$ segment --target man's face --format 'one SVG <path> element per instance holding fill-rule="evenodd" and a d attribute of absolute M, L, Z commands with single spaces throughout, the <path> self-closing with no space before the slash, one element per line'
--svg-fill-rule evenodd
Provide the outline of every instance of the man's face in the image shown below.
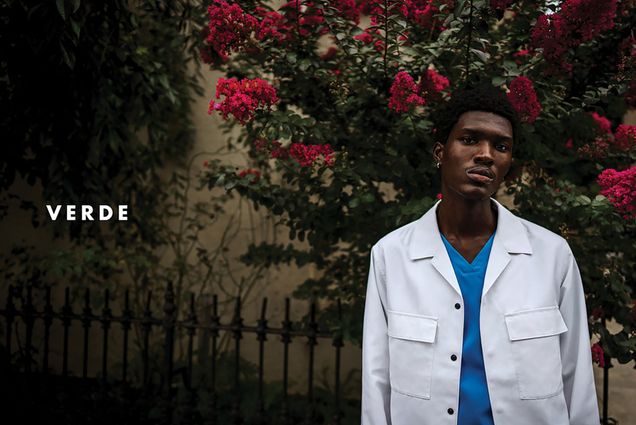
<path fill-rule="evenodd" d="M 441 166 L 442 192 L 449 195 L 453 192 L 461 197 L 473 200 L 480 200 L 487 199 L 495 193 L 509 170 L 512 162 L 513 134 L 512 126 L 509 120 L 495 113 L 480 111 L 469 111 L 462 114 L 452 129 L 445 145 L 437 142 L 434 147 L 434 156 Z"/>

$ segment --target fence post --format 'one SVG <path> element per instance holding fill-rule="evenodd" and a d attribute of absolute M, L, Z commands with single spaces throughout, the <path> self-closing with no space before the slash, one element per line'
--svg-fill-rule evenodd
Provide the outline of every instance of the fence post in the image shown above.
<path fill-rule="evenodd" d="M 199 423 L 196 408 L 197 395 L 193 383 L 193 361 L 194 349 L 193 345 L 198 323 L 195 307 L 195 297 L 194 293 L 191 293 L 189 314 L 186 320 L 185 326 L 187 331 L 188 339 L 187 368 L 186 389 L 188 393 L 188 399 L 186 405 L 185 419 L 189 423 Z"/>
<path fill-rule="evenodd" d="M 7 365 L 9 370 L 11 363 L 12 352 L 11 354 L 12 332 L 12 326 L 16 313 L 15 306 L 13 302 L 14 290 L 13 285 L 9 285 L 5 311 L 6 313 L 6 320 L 7 324 L 6 331 L 6 338 L 7 360 Z"/>
<path fill-rule="evenodd" d="M 86 287 L 84 299 L 85 303 L 83 310 L 81 318 L 82 326 L 84 330 L 83 335 L 84 336 L 83 343 L 83 359 L 82 376 L 85 380 L 87 378 L 88 360 L 89 338 L 89 333 L 91 325 L 92 317 L 92 313 L 90 303 L 90 290 Z"/>
<path fill-rule="evenodd" d="M 49 350 L 50 328 L 52 324 L 54 314 L 51 302 L 51 287 L 47 285 L 45 296 L 45 306 L 43 311 L 44 331 L 44 339 L 43 358 L 42 369 L 44 374 L 48 375 L 49 354 Z"/>
<path fill-rule="evenodd" d="M 104 384 L 107 380 L 108 368 L 108 339 L 109 329 L 111 324 L 112 318 L 112 312 L 109 306 L 109 290 L 105 288 L 104 297 L 104 307 L 102 313 L 103 342 L 102 349 L 102 377 Z"/>
<path fill-rule="evenodd" d="M 172 424 L 172 388 L 173 362 L 174 336 L 176 317 L 176 306 L 174 302 L 175 295 L 174 294 L 172 281 L 168 281 L 164 299 L 164 318 L 163 322 L 165 335 L 164 354 L 164 374 L 165 394 L 165 409 L 164 423 Z"/>
<path fill-rule="evenodd" d="M 334 387 L 335 409 L 333 420 L 336 425 L 339 425 L 341 421 L 340 400 L 340 373 L 341 351 L 343 345 L 342 330 L 342 315 L 341 300 L 337 299 L 338 321 L 338 325 L 335 332 L 332 345 L 334 346 L 336 351 L 335 366 L 335 383 Z"/>
<path fill-rule="evenodd" d="M 210 318 L 210 333 L 212 340 L 211 348 L 210 379 L 210 384 L 211 392 L 209 404 L 209 418 L 208 423 L 211 425 L 215 425 L 217 422 L 216 418 L 217 412 L 216 376 L 217 341 L 219 334 L 220 319 L 218 315 L 218 302 L 217 295 L 215 293 L 212 299 L 212 314 Z"/>
<path fill-rule="evenodd" d="M 67 382 L 68 372 L 68 352 L 69 330 L 73 316 L 72 308 L 70 302 L 70 288 L 66 286 L 65 291 L 65 300 L 64 305 L 62 309 L 62 321 L 64 329 L 63 340 L 63 375 L 65 383 Z"/>
<path fill-rule="evenodd" d="M 121 322 L 123 333 L 123 353 L 122 376 L 122 381 L 124 384 L 127 383 L 128 355 L 128 350 L 129 330 L 130 332 L 133 317 L 133 313 L 130 309 L 129 300 L 129 291 L 130 290 L 126 289 L 125 294 L 124 304 L 124 308 L 122 314 Z"/>
<path fill-rule="evenodd" d="M 234 378 L 235 396 L 233 406 L 233 412 L 234 423 L 238 425 L 242 423 L 242 419 L 240 409 L 240 363 L 240 343 L 242 336 L 242 332 L 243 320 L 241 316 L 241 299 L 238 295 L 236 302 L 234 316 L 232 320 L 232 327 L 233 337 L 235 340 L 235 361 Z"/>
<path fill-rule="evenodd" d="M 153 321 L 152 312 L 150 308 L 152 297 L 152 291 L 150 290 L 147 295 L 146 305 L 143 314 L 142 325 L 143 347 L 142 351 L 143 373 L 143 383 L 145 392 L 149 390 L 149 338 Z"/>
<path fill-rule="evenodd" d="M 23 316 L 26 330 L 25 341 L 25 373 L 31 373 L 32 355 L 33 350 L 32 343 L 33 330 L 35 317 L 35 310 L 32 298 L 32 288 L 29 284 L 27 287 L 26 303 L 23 309 Z"/>
<path fill-rule="evenodd" d="M 266 317 L 267 301 L 267 297 L 265 297 L 262 302 L 261 315 L 257 325 L 257 339 L 259 342 L 259 350 L 258 395 L 258 424 L 265 424 L 265 415 L 263 391 L 264 367 L 264 343 L 267 339 L 267 321 Z"/>
<path fill-rule="evenodd" d="M 315 408 L 313 396 L 314 363 L 315 351 L 315 347 L 317 344 L 317 334 L 318 326 L 315 319 L 316 315 L 316 303 L 312 299 L 310 306 L 310 320 L 307 335 L 308 339 L 309 351 L 308 378 L 308 386 L 307 395 L 308 407 L 305 420 L 308 425 L 312 424 L 315 417 Z"/>
<path fill-rule="evenodd" d="M 285 315 L 282 324 L 281 338 L 284 345 L 283 368 L 283 399 L 282 408 L 283 424 L 288 424 L 289 422 L 288 389 L 288 375 L 289 345 L 291 341 L 291 337 L 292 325 L 289 319 L 290 313 L 290 299 L 285 297 Z"/>

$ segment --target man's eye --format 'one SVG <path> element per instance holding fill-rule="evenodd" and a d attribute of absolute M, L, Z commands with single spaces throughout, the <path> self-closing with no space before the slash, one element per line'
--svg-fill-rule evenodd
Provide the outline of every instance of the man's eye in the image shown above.
<path fill-rule="evenodd" d="M 502 151 L 505 152 L 509 150 L 508 146 L 504 144 L 501 144 L 497 145 L 497 148 Z"/>
<path fill-rule="evenodd" d="M 477 141 L 471 136 L 465 136 L 461 138 L 462 141 L 466 143 L 471 143 Z"/>

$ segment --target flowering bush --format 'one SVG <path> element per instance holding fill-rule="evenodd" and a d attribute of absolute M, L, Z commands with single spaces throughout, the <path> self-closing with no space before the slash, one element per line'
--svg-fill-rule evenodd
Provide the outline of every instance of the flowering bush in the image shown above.
<path fill-rule="evenodd" d="M 634 127 L 621 122 L 627 107 L 633 104 L 634 44 L 631 32 L 636 16 L 627 12 L 628 3 L 614 0 L 566 0 L 555 6 L 554 2 L 414 0 L 407 2 L 367 0 L 338 2 L 293 1 L 276 10 L 260 2 L 215 3 L 209 31 L 224 35 L 218 41 L 208 36 L 205 45 L 228 57 L 226 62 L 210 62 L 233 78 L 219 80 L 216 97 L 225 96 L 223 102 L 212 101 L 211 110 L 221 112 L 226 127 L 240 126 L 241 134 L 236 143 L 248 150 L 252 169 L 260 171 L 259 181 L 239 177 L 231 166 L 209 167 L 205 183 L 234 190 L 275 214 L 304 245 L 266 244 L 251 247 L 242 259 L 249 264 L 313 263 L 320 276 L 300 283 L 296 296 L 343 300 L 345 337 L 359 340 L 369 249 L 383 234 L 422 215 L 439 197 L 440 179 L 431 156 L 435 130 L 429 116 L 461 86 L 485 80 L 505 91 L 524 121 L 513 153 L 519 168 L 501 190 L 513 197 L 517 213 L 566 237 L 575 253 L 585 282 L 592 331 L 599 336 L 607 365 L 613 358 L 625 363 L 634 357 L 635 342 L 633 313 L 636 221 L 634 215 Z M 603 322 L 612 319 L 623 325 L 622 331 L 610 335 Z M 326 307 L 323 319 L 336 318 L 334 307 Z"/>

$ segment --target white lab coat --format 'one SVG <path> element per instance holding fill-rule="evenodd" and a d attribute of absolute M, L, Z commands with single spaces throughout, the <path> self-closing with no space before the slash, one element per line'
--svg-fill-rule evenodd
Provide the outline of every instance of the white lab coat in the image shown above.
<path fill-rule="evenodd" d="M 497 227 L 486 271 L 481 302 L 480 330 L 484 362 L 494 422 L 498 425 L 599 425 L 599 416 L 592 367 L 586 308 L 579 269 L 569 246 L 564 238 L 542 227 L 514 215 L 491 197 L 498 209 Z M 435 214 L 439 201 L 419 219 L 386 235 L 372 249 L 364 319 L 362 385 L 362 425 L 432 425 L 457 424 L 457 418 L 464 317 L 463 298 L 449 257 L 440 235 Z"/>

